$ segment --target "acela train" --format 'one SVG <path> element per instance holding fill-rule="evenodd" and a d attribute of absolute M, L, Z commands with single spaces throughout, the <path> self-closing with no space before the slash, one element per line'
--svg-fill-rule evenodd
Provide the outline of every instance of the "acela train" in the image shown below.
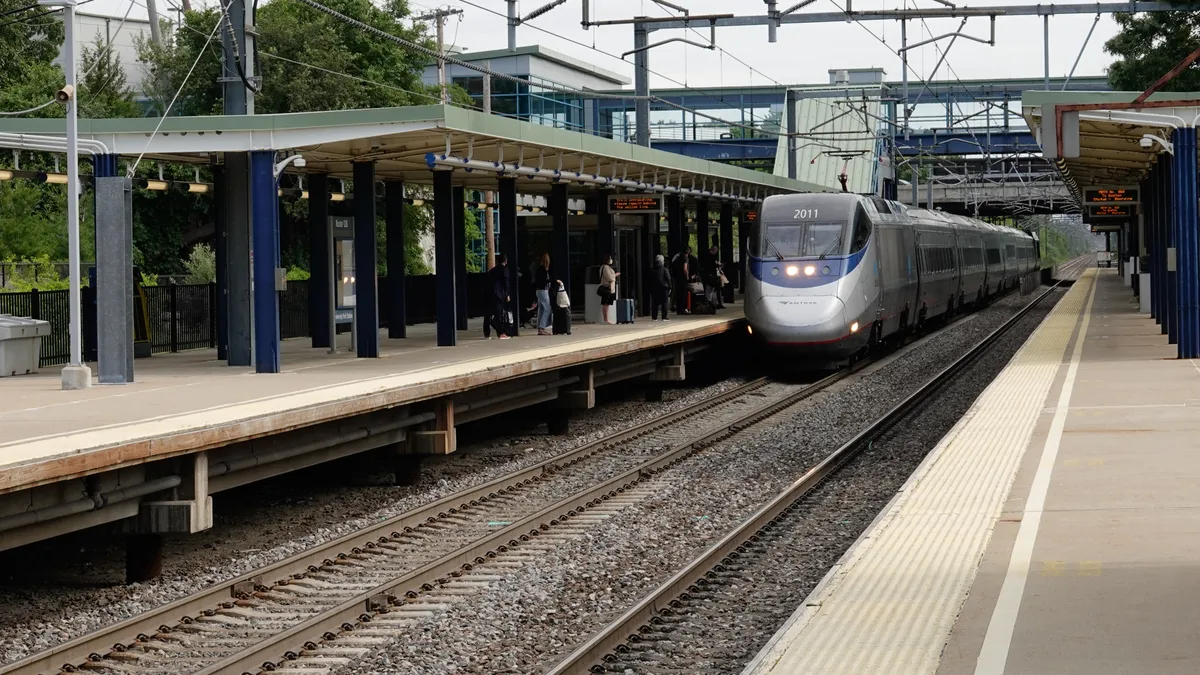
<path fill-rule="evenodd" d="M 748 241 L 745 311 L 753 338 L 773 348 L 784 349 L 805 360 L 836 362 L 853 358 L 879 343 L 969 307 L 976 307 L 1016 287 L 1040 270 L 1040 247 L 1036 234 L 937 211 L 912 208 L 896 202 L 846 192 L 769 196 L 763 203 L 758 217 L 744 241 Z"/>

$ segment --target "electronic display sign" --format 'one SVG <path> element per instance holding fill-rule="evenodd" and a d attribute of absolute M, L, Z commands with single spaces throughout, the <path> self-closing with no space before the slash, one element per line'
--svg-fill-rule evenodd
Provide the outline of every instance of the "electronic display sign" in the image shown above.
<path fill-rule="evenodd" d="M 1117 204 L 1136 203 L 1139 201 L 1138 188 L 1095 188 L 1085 190 L 1085 197 L 1084 201 L 1089 204 Z"/>
<path fill-rule="evenodd" d="M 663 195 L 609 195 L 608 200 L 609 213 L 657 214 L 663 212 Z"/>
<path fill-rule="evenodd" d="M 1133 216 L 1134 209 L 1131 204 L 1101 204 L 1097 205 L 1088 205 L 1089 216 L 1093 218 L 1129 218 Z"/>
<path fill-rule="evenodd" d="M 1116 224 L 1091 224 L 1090 229 L 1092 233 L 1120 232 L 1121 226 Z"/>
<path fill-rule="evenodd" d="M 749 210 L 744 212 L 743 219 L 748 222 L 756 222 L 758 219 L 758 210 Z"/>

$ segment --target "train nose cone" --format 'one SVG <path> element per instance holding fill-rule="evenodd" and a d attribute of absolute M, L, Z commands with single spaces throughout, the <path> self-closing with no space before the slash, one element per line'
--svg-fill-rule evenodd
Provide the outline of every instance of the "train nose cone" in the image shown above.
<path fill-rule="evenodd" d="M 841 300 L 835 296 L 794 296 L 790 297 L 761 297 L 753 307 L 751 319 L 756 332 L 761 332 L 761 337 L 769 342 L 782 343 L 808 343 L 832 341 L 844 337 L 846 329 L 845 309 Z"/>

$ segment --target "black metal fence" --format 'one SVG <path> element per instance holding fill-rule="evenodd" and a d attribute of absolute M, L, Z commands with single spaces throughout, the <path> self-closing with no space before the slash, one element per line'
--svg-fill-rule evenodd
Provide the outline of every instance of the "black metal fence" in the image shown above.
<path fill-rule="evenodd" d="M 171 284 L 144 287 L 146 316 L 152 352 L 157 353 L 206 348 L 215 348 L 217 339 L 216 284 Z M 42 339 L 40 366 L 60 365 L 69 362 L 69 290 L 40 291 L 35 289 L 27 292 L 0 292 L 0 313 L 50 321 L 52 334 Z M 283 339 L 310 337 L 308 299 L 310 282 L 291 280 L 279 297 L 280 333 Z M 433 323 L 436 319 L 436 281 L 433 275 L 405 277 L 406 324 Z M 84 354 L 94 353 L 95 315 L 93 289 L 84 287 L 83 292 Z M 482 315 L 482 303 L 487 275 L 482 273 L 468 275 L 468 315 L 474 317 Z M 380 277 L 378 282 L 380 321 L 381 328 L 389 325 L 387 277 Z"/>

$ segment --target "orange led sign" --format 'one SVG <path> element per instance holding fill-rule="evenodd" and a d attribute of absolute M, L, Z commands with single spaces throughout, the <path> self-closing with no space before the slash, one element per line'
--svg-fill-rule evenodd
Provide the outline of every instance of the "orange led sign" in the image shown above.
<path fill-rule="evenodd" d="M 1098 218 L 1128 218 L 1133 216 L 1133 207 L 1129 204 L 1099 204 L 1088 206 L 1090 216 Z"/>
<path fill-rule="evenodd" d="M 609 212 L 617 213 L 661 213 L 663 209 L 663 199 L 661 195 L 610 195 L 608 199 Z"/>
<path fill-rule="evenodd" d="M 1135 203 L 1139 201 L 1138 189 L 1134 188 L 1097 188 L 1085 190 L 1085 202 L 1089 204 L 1110 204 Z"/>

